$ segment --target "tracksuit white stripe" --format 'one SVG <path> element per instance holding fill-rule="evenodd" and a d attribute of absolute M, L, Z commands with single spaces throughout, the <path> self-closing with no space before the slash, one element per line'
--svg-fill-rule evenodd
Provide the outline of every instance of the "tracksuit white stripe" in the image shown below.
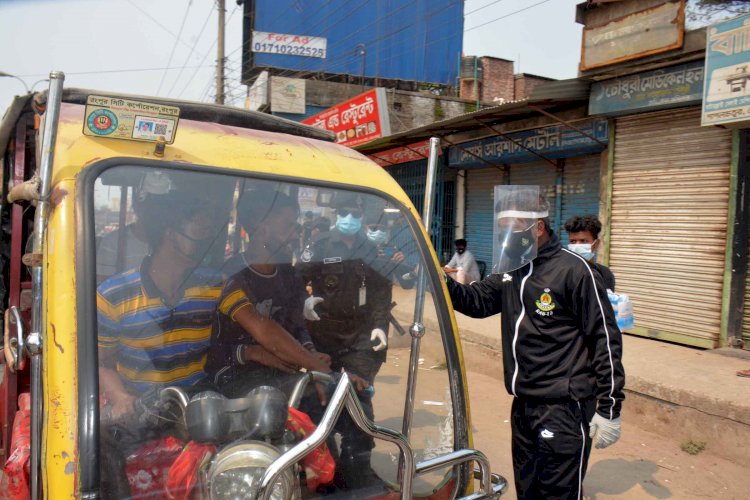
<path fill-rule="evenodd" d="M 586 441 L 586 437 L 583 425 L 583 421 L 579 423 L 581 429 L 582 437 L 582 443 L 581 454 L 579 463 L 578 486 L 578 500 L 582 500 L 582 478 L 583 464 L 585 453 Z M 585 416 L 579 400 L 578 404 L 582 419 L 585 419 Z"/>
<path fill-rule="evenodd" d="M 529 273 L 522 279 L 520 290 L 520 299 L 522 307 L 521 312 L 516 322 L 512 347 L 514 362 L 514 371 L 511 388 L 514 396 L 517 397 L 515 389 L 515 385 L 518 374 L 518 361 L 516 355 L 516 346 L 518 338 L 520 324 L 525 315 L 525 305 L 523 301 L 523 293 L 526 281 L 531 275 L 533 271 L 533 260 L 530 264 Z"/>
<path fill-rule="evenodd" d="M 611 380 L 610 391 L 609 396 L 612 401 L 612 405 L 610 409 L 610 420 L 613 420 L 613 414 L 616 401 L 613 396 L 614 388 L 614 370 L 610 342 L 610 337 L 605 318 L 604 310 L 601 303 L 598 293 L 595 293 L 602 316 L 602 320 L 606 336 L 609 361 L 610 362 Z M 594 285 L 594 289 L 596 289 L 595 277 L 587 261 L 578 254 L 562 247 L 562 250 L 582 260 L 586 265 L 593 283 Z"/>

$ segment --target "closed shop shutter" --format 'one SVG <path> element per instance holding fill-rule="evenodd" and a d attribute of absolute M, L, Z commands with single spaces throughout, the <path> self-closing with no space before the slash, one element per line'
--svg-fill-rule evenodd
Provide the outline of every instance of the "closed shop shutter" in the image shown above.
<path fill-rule="evenodd" d="M 439 156 L 436 175 L 435 203 L 433 213 L 432 242 L 439 258 L 451 250 L 454 231 L 455 177 L 454 172 L 446 172 L 443 164 L 444 158 Z M 396 181 L 406 193 L 417 210 L 421 214 L 424 204 L 427 170 L 427 159 L 389 166 L 385 169 Z"/>
<path fill-rule="evenodd" d="M 601 158 L 599 154 L 566 159 L 564 168 L 561 192 L 561 201 L 560 234 L 563 244 L 567 245 L 569 240 L 567 232 L 563 229 L 565 222 L 571 217 L 578 215 L 599 215 L 600 187 L 600 166 Z"/>
<path fill-rule="evenodd" d="M 557 231 L 559 226 L 559 222 L 556 215 L 557 211 L 557 168 L 546 161 L 512 165 L 510 171 L 510 184 L 515 185 L 538 185 L 540 188 L 540 193 L 544 195 L 550 206 L 550 221 L 553 228 Z"/>
<path fill-rule="evenodd" d="M 477 261 L 482 261 L 486 263 L 488 273 L 491 268 L 493 255 L 493 240 L 494 186 L 503 184 L 503 174 L 501 170 L 494 168 L 485 169 L 467 170 L 466 189 L 465 232 L 469 250 L 473 253 Z"/>
<path fill-rule="evenodd" d="M 699 109 L 685 109 L 645 114 L 616 120 L 612 201 L 610 266 L 616 277 L 618 291 L 630 295 L 634 308 L 637 333 L 703 347 L 715 347 L 719 341 L 727 226 L 731 140 L 731 132 L 715 127 L 701 127 Z"/>

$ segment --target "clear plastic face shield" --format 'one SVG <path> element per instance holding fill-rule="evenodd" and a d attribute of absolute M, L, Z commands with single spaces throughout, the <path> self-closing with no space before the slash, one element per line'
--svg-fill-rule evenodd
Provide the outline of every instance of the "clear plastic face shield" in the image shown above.
<path fill-rule="evenodd" d="M 540 199 L 538 186 L 507 185 L 495 186 L 494 195 L 495 208 L 494 215 L 495 224 L 494 228 L 493 273 L 504 273 L 521 268 L 537 256 L 538 243 L 537 228 L 539 219 L 548 217 L 548 206 Z"/>

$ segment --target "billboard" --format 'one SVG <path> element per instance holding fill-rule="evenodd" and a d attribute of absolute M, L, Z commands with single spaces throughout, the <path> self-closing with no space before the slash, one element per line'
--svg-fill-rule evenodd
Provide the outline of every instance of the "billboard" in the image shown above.
<path fill-rule="evenodd" d="M 359 95 L 302 121 L 302 123 L 333 131 L 336 135 L 336 142 L 345 145 L 352 147 L 366 143 L 378 138 L 390 135 L 390 127 L 385 90 L 384 88 L 376 88 Z"/>
<path fill-rule="evenodd" d="M 740 125 L 750 120 L 750 13 L 709 27 L 707 33 L 704 93 L 702 115 L 702 125 Z"/>
<path fill-rule="evenodd" d="M 455 85 L 462 51 L 463 29 L 463 0 L 434 0 L 430 2 L 416 2 L 410 0 L 335 0 L 308 2 L 297 0 L 256 0 L 245 2 L 245 22 L 243 28 L 243 81 L 253 78 L 255 68 L 284 70 L 283 76 L 289 76 L 294 72 L 310 72 L 328 74 L 337 74 Z"/>
<path fill-rule="evenodd" d="M 580 70 L 584 71 L 678 48 L 682 46 L 684 34 L 685 0 L 667 0 L 661 5 L 630 14 L 600 26 L 584 27 L 582 34 L 582 46 Z"/>

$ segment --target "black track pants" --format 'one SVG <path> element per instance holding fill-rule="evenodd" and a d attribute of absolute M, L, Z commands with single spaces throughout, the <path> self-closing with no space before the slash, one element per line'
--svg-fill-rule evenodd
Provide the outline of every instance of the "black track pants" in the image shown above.
<path fill-rule="evenodd" d="M 511 415 L 512 437 L 512 452 L 516 490 L 519 499 L 528 500 L 565 499 L 582 499 L 582 485 L 591 448 L 591 440 L 588 436 L 589 422 L 595 410 L 595 400 L 548 403 L 515 398 L 512 405 Z"/>

